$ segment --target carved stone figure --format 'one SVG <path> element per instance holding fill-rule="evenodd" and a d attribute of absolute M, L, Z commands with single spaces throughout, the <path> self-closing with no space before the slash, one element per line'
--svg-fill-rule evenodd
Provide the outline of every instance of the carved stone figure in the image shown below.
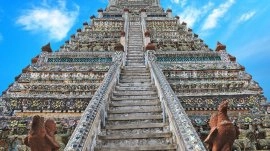
<path fill-rule="evenodd" d="M 50 143 L 53 143 L 51 144 L 55 147 L 51 150 L 54 151 L 58 150 L 60 146 L 59 145 L 57 141 L 56 143 L 55 133 L 56 135 L 57 129 L 56 124 L 54 120 L 50 119 L 47 119 L 45 122 L 45 127 L 47 135 L 50 137 Z"/>
<path fill-rule="evenodd" d="M 31 127 L 30 131 L 28 135 L 24 140 L 24 143 L 31 148 L 31 151 L 53 151 L 58 150 L 59 146 L 56 142 L 53 137 L 50 136 L 46 131 L 44 123 L 44 118 L 37 115 L 36 114 L 33 118 Z M 52 130 L 50 130 L 50 133 L 54 131 Z M 53 125 L 47 124 L 50 126 L 52 126 Z"/>
<path fill-rule="evenodd" d="M 208 136 L 205 140 L 205 144 L 206 142 L 209 146 L 209 150 L 214 151 L 231 151 L 234 141 L 238 136 L 239 135 L 239 131 L 238 127 L 234 126 L 232 122 L 230 120 L 227 114 L 228 105 L 228 101 L 224 101 L 219 105 L 218 109 L 218 113 L 217 114 L 213 114 L 211 117 L 209 124 L 211 128 L 210 132 Z"/>

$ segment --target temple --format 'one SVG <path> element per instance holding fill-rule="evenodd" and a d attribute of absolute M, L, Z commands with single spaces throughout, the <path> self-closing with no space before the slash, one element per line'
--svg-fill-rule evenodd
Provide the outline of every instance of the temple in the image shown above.
<path fill-rule="evenodd" d="M 239 137 L 234 143 L 234 150 L 270 150 L 270 118 L 262 88 L 252 78 L 238 62 L 235 57 L 228 53 L 225 45 L 218 42 L 214 50 L 210 49 L 198 35 L 193 32 L 179 16 L 174 16 L 171 9 L 164 10 L 160 5 L 160 0 L 110 0 L 106 9 L 99 9 L 96 16 L 91 16 L 89 22 L 84 22 L 80 28 L 56 51 L 51 50 L 50 43 L 41 48 L 40 54 L 31 60 L 31 64 L 23 69 L 21 74 L 16 77 L 14 83 L 10 85 L 0 98 L 0 117 L 1 139 L 0 147 L 7 149 L 15 138 L 23 138 L 27 135 L 32 117 L 36 115 L 47 117 L 53 117 L 58 127 L 57 140 L 61 146 L 61 150 L 71 151 L 86 150 L 100 151 L 105 150 L 154 150 L 203 151 L 207 150 L 203 141 L 207 136 L 210 130 L 208 123 L 211 113 L 216 112 L 219 104 L 226 99 L 229 103 L 228 113 L 233 123 L 239 127 L 241 133 Z M 26 149 L 25 145 L 21 144 L 16 146 Z"/>

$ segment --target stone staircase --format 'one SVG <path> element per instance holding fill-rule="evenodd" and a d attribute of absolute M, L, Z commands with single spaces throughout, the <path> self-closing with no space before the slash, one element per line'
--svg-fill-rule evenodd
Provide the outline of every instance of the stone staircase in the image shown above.
<path fill-rule="evenodd" d="M 168 130 L 169 126 L 167 122 L 163 120 L 161 104 L 158 98 L 155 86 L 151 83 L 150 72 L 145 66 L 144 63 L 143 42 L 140 22 L 130 22 L 128 52 L 126 62 L 127 65 L 122 69 L 120 76 L 120 80 L 115 89 L 109 105 L 108 116 L 106 120 L 106 126 L 102 129 L 100 134 L 97 139 L 97 144 L 95 148 L 96 151 L 119 151 L 160 150 L 166 151 L 171 150 L 176 150 L 176 146 L 173 141 L 172 133 Z"/>

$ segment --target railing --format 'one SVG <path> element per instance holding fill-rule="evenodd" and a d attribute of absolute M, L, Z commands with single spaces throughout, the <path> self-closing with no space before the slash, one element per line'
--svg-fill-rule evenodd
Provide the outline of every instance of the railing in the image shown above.
<path fill-rule="evenodd" d="M 129 39 L 129 15 L 125 15 L 125 23 L 124 27 L 125 35 L 125 44 L 124 49 L 123 62 L 124 67 L 126 64 L 126 59 L 128 47 Z"/>
<path fill-rule="evenodd" d="M 146 37 L 145 39 L 145 34 L 144 34 L 146 31 L 146 25 L 145 16 L 141 15 L 141 25 L 142 29 L 143 41 L 144 45 L 146 43 L 145 41 Z"/>
<path fill-rule="evenodd" d="M 113 91 L 114 87 L 118 81 L 120 72 L 120 68 L 122 64 L 122 60 L 123 54 L 119 51 L 114 58 L 114 63 L 110 68 L 107 74 L 99 88 L 95 93 L 83 114 L 66 147 L 64 151 L 77 151 L 81 150 L 85 151 L 92 150 L 95 146 L 96 142 L 96 137 L 99 132 L 101 128 L 101 126 L 105 126 L 105 119 L 107 115 L 108 102 L 110 98 Z"/>
<path fill-rule="evenodd" d="M 185 151 L 206 151 L 206 150 L 197 133 L 192 125 L 192 124 L 180 102 L 175 94 L 171 88 L 169 84 L 161 70 L 158 66 L 155 61 L 155 57 L 152 51 L 147 51 L 146 54 L 148 64 L 151 74 L 152 81 L 154 82 L 157 88 L 159 97 L 162 104 L 163 110 L 163 114 L 164 118 L 168 118 L 170 125 L 171 130 L 176 138 L 176 141 L 178 146 L 178 150 Z"/>

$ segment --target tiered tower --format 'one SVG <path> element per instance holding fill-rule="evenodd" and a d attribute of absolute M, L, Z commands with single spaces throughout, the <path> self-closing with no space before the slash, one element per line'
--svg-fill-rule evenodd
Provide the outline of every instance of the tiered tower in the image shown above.
<path fill-rule="evenodd" d="M 1 110 L 5 111 L 6 115 L 25 116 L 38 114 L 63 118 L 76 117 L 82 117 L 65 150 L 159 150 L 205 150 L 191 123 L 195 125 L 203 125 L 209 117 L 210 113 L 217 110 L 217 105 L 224 99 L 230 100 L 230 115 L 247 114 L 261 110 L 261 104 L 266 101 L 263 95 L 263 91 L 250 75 L 245 72 L 245 68 L 236 62 L 236 58 L 227 53 L 225 45 L 218 43 L 215 50 L 211 50 L 178 16 L 174 17 L 170 9 L 164 11 L 160 5 L 159 0 L 110 0 L 107 9 L 98 9 L 98 17 L 92 16 L 90 22 L 83 23 L 83 27 L 77 30 L 76 34 L 72 35 L 68 41 L 55 52 L 50 48 L 50 44 L 43 47 L 40 54 L 32 59 L 31 65 L 27 66 L 3 94 L 0 99 L 2 106 Z"/>

